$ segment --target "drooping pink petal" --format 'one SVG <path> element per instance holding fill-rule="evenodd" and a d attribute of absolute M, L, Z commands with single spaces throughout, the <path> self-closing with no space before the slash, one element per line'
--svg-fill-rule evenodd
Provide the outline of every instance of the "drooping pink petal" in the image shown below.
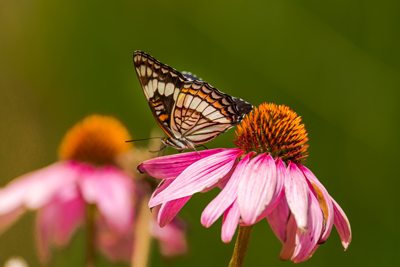
<path fill-rule="evenodd" d="M 53 213 L 54 235 L 54 243 L 57 245 L 62 246 L 66 245 L 77 228 L 82 222 L 84 217 L 85 208 L 85 204 L 82 198 L 79 194 L 77 190 L 76 185 L 74 185 L 64 189 L 57 195 L 57 199 L 53 202 L 49 203 L 49 207 L 45 207 L 44 209 L 50 208 L 50 213 Z"/>
<path fill-rule="evenodd" d="M 312 250 L 307 256 L 304 260 L 303 258 L 303 262 L 307 261 L 308 259 L 312 257 L 315 252 L 320 245 L 321 244 L 316 244 Z"/>
<path fill-rule="evenodd" d="M 8 227 L 16 221 L 25 211 L 25 209 L 21 206 L 13 210 L 0 216 L 0 235 L 5 231 L 6 231 Z"/>
<path fill-rule="evenodd" d="M 153 192 L 151 197 L 153 198 L 154 197 L 167 188 L 175 179 L 167 179 L 163 180 L 158 184 L 156 189 Z"/>
<path fill-rule="evenodd" d="M 331 198 L 332 200 L 335 214 L 334 215 L 334 223 L 339 235 L 342 242 L 342 244 L 346 251 L 348 247 L 351 242 L 352 236 L 350 224 L 348 219 L 346 215 L 342 209 L 338 204 L 333 198 Z"/>
<path fill-rule="evenodd" d="M 240 212 L 238 202 L 236 199 L 231 205 L 224 213 L 223 221 L 222 225 L 221 238 L 224 243 L 228 243 L 232 240 L 233 236 L 235 233 L 239 220 L 240 216 Z"/>
<path fill-rule="evenodd" d="M 187 253 L 188 247 L 186 237 L 186 227 L 183 221 L 179 220 L 176 218 L 169 223 L 169 224 L 162 228 L 153 220 L 150 225 L 150 230 L 153 237 L 159 241 L 159 245 L 161 254 L 166 257 L 173 257 Z"/>
<path fill-rule="evenodd" d="M 172 155 L 170 156 L 159 157 L 142 162 L 138 167 L 138 171 L 142 173 L 146 173 L 156 178 L 163 179 L 169 179 L 178 177 L 184 170 L 192 164 L 209 156 L 225 151 L 227 149 L 212 149 L 208 150 L 199 151 L 201 158 L 197 152 L 190 152 Z"/>
<path fill-rule="evenodd" d="M 179 199 L 173 200 L 167 202 L 162 204 L 158 214 L 158 222 L 161 228 L 167 225 L 171 220 L 175 218 L 176 215 L 191 197 L 192 196 L 188 196 Z"/>
<path fill-rule="evenodd" d="M 300 170 L 302 170 L 305 176 L 311 184 L 313 188 L 317 198 L 319 202 L 320 207 L 323 213 L 324 221 L 324 230 L 318 243 L 324 243 L 328 238 L 330 234 L 333 225 L 334 215 L 333 205 L 330 196 L 325 188 L 319 181 L 311 171 L 307 168 L 305 166 L 299 165 Z"/>
<path fill-rule="evenodd" d="M 288 222 L 290 213 L 286 198 L 284 195 L 275 209 L 270 212 L 267 216 L 267 218 L 272 230 L 282 243 L 284 243 L 286 239 L 286 226 Z"/>
<path fill-rule="evenodd" d="M 127 175 L 115 167 L 106 167 L 98 169 L 89 169 L 82 172 L 79 181 L 79 183 L 83 197 L 89 203 L 96 204 L 100 212 L 104 217 L 106 221 L 114 230 L 122 232 L 127 230 L 131 225 L 133 217 L 133 200 L 132 194 L 134 189 L 133 180 Z"/>
<path fill-rule="evenodd" d="M 101 217 L 97 217 L 96 223 L 96 227 L 97 249 L 103 254 L 112 262 L 123 262 L 128 263 L 130 262 L 133 248 L 134 233 L 133 229 L 129 229 L 122 233 L 118 233 L 112 230 L 104 220 L 105 219 Z"/>
<path fill-rule="evenodd" d="M 45 263 L 49 260 L 50 245 L 53 243 L 59 246 L 64 246 L 69 242 L 70 238 L 82 221 L 84 213 L 84 203 L 78 192 L 75 184 L 72 184 L 61 189 L 55 197 L 39 210 L 36 220 L 37 235 L 36 237 L 38 250 L 41 261 Z"/>
<path fill-rule="evenodd" d="M 276 168 L 274 160 L 268 153 L 264 153 L 253 158 L 247 166 L 239 182 L 238 195 L 238 202 L 242 220 L 244 224 L 253 224 L 265 208 L 270 202 L 274 193 L 276 185 Z"/>
<path fill-rule="evenodd" d="M 279 258 L 284 261 L 289 260 L 292 256 L 294 252 L 296 245 L 297 235 L 296 237 L 297 227 L 296 222 L 293 215 L 291 214 L 290 213 L 287 223 L 282 226 L 286 226 L 285 238 L 284 240 L 282 249 Z"/>
<path fill-rule="evenodd" d="M 284 164 L 280 158 L 279 159 L 275 160 L 276 168 L 276 178 L 277 176 L 275 189 L 271 200 L 269 204 L 265 207 L 264 211 L 259 215 L 256 221 L 257 222 L 264 218 L 277 207 L 285 193 L 284 190 L 285 178 L 286 168 Z"/>
<path fill-rule="evenodd" d="M 186 203 L 191 197 L 192 196 L 187 196 L 189 197 L 186 197 L 170 201 L 167 202 L 162 204 L 161 207 L 158 212 L 158 222 L 161 228 L 162 227 L 163 227 L 169 223 Z M 157 189 L 153 191 L 152 197 L 156 196 L 158 194 L 167 188 L 174 180 L 175 179 L 167 179 L 160 182 L 160 183 L 157 187 Z"/>
<path fill-rule="evenodd" d="M 47 180 L 56 179 L 60 179 L 58 172 L 59 170 L 64 168 L 64 162 L 56 163 L 49 166 L 33 172 L 24 175 L 11 181 L 8 185 L 1 189 L 0 190 L 0 215 L 2 215 L 15 210 L 26 203 L 27 192 L 37 183 L 41 183 L 41 179 Z M 48 187 L 42 185 L 44 190 Z M 49 194 L 46 191 L 45 194 Z"/>
<path fill-rule="evenodd" d="M 61 162 L 51 165 L 48 167 L 41 170 L 42 174 L 38 180 L 37 178 L 35 183 L 31 185 L 25 193 L 25 206 L 31 209 L 35 209 L 39 208 L 44 205 L 58 193 L 61 188 L 67 187 L 71 184 L 75 183 L 78 176 L 78 172 L 80 168 L 80 163 L 69 161 L 61 161 Z"/>
<path fill-rule="evenodd" d="M 249 162 L 250 158 L 255 154 L 253 153 L 248 153 L 238 164 L 226 185 L 219 194 L 219 195 L 212 200 L 205 209 L 202 214 L 201 218 L 201 222 L 203 226 L 208 227 L 212 225 L 223 213 L 233 202 L 237 198 L 238 190 L 238 185 L 241 178 L 246 167 Z"/>
<path fill-rule="evenodd" d="M 314 252 L 314 249 L 318 242 L 320 238 L 323 228 L 323 215 L 321 210 L 319 204 L 318 200 L 310 190 L 309 195 L 309 202 L 308 225 L 308 229 L 305 234 L 300 228 L 297 230 L 296 247 L 292 259 L 294 263 L 298 263 L 308 259 L 308 256 Z"/>
<path fill-rule="evenodd" d="M 204 158 L 194 163 L 187 168 L 165 189 L 157 195 L 150 199 L 149 206 L 153 207 L 162 203 L 176 199 L 192 195 L 214 185 L 215 184 L 230 171 L 235 162 L 236 158 L 244 152 L 240 149 L 228 149 L 218 153 Z"/>
<path fill-rule="evenodd" d="M 295 218 L 297 226 L 303 231 L 307 231 L 307 226 L 308 202 L 308 198 L 309 190 L 307 182 L 301 170 L 294 164 L 290 162 L 286 170 L 285 179 L 285 192 L 288 204 L 291 211 Z"/>

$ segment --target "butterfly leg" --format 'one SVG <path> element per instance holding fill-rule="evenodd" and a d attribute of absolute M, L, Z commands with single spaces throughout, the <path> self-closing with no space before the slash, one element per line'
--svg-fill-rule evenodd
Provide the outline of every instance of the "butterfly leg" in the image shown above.
<path fill-rule="evenodd" d="M 209 149 L 204 145 L 200 145 L 198 146 L 197 147 L 197 148 L 202 147 L 207 150 Z"/>
<path fill-rule="evenodd" d="M 164 156 L 165 152 L 167 146 L 163 144 L 158 152 L 159 152 L 158 155 L 158 157 L 163 156 Z"/>
<path fill-rule="evenodd" d="M 195 147 L 192 148 L 198 153 L 199 157 L 201 157 L 201 154 L 197 151 Z"/>
<path fill-rule="evenodd" d="M 154 153 L 158 153 L 158 156 L 161 156 L 161 151 L 162 153 L 162 157 L 164 154 L 165 150 L 167 146 L 163 144 L 162 144 L 159 150 L 153 151 L 149 150 L 149 152 Z"/>

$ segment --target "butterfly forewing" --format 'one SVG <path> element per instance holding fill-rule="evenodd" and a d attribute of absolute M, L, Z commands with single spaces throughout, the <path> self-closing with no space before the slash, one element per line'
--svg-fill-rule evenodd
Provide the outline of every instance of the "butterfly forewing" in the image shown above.
<path fill-rule="evenodd" d="M 134 54 L 134 60 L 135 68 L 147 100 L 154 116 L 161 127 L 171 139 L 180 140 L 184 143 L 188 141 L 195 145 L 207 142 L 239 123 L 245 115 L 251 111 L 253 107 L 252 105 L 243 100 L 229 96 L 213 87 L 209 84 L 202 81 L 194 75 L 189 73 L 182 74 L 174 69 L 160 62 L 144 52 L 136 51 Z"/>
<path fill-rule="evenodd" d="M 170 129 L 170 122 L 171 112 L 174 106 L 175 101 L 185 80 L 184 76 L 172 68 L 160 62 L 149 55 L 139 51 L 134 52 L 134 62 L 135 68 L 148 103 L 156 120 L 169 137 L 174 137 Z"/>

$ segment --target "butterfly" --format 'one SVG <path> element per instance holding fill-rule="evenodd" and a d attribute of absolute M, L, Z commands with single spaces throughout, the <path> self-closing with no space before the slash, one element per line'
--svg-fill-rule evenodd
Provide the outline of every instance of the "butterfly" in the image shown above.
<path fill-rule="evenodd" d="M 247 114 L 253 109 L 253 106 L 244 100 L 230 96 L 218 90 L 190 73 L 181 73 L 141 51 L 135 51 L 133 56 L 134 66 L 146 98 L 152 112 L 156 120 L 168 137 L 161 140 L 165 146 L 168 146 L 182 151 L 186 149 L 192 149 L 213 139 L 220 134 L 237 125 L 243 118 Z"/>

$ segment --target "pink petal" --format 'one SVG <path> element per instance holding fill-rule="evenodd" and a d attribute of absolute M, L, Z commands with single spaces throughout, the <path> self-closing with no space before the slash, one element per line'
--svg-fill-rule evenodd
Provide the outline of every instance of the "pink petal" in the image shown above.
<path fill-rule="evenodd" d="M 192 195 L 214 185 L 215 184 L 230 171 L 235 162 L 236 158 L 244 152 L 240 149 L 228 149 L 216 154 L 204 158 L 194 163 L 187 168 L 164 190 L 150 199 L 149 206 L 153 207 L 162 203 L 176 199 Z"/>
<path fill-rule="evenodd" d="M 321 233 L 323 229 L 323 215 L 321 210 L 317 199 L 311 191 L 309 193 L 309 203 L 308 226 L 308 230 L 305 234 L 300 228 L 297 230 L 296 247 L 292 259 L 294 263 L 298 263 L 308 259 L 310 254 L 314 253 L 315 247 L 320 239 Z"/>
<path fill-rule="evenodd" d="M 240 179 L 242 176 L 245 169 L 248 164 L 250 159 L 255 153 L 251 152 L 246 155 L 238 164 L 235 169 L 231 177 L 227 183 L 224 189 L 220 192 L 218 196 L 213 199 L 208 205 L 203 212 L 201 218 L 201 222 L 203 226 L 208 227 L 212 225 L 233 202 L 237 198 L 238 186 Z"/>
<path fill-rule="evenodd" d="M 61 179 L 59 169 L 62 173 L 65 166 L 65 162 L 59 162 L 49 166 L 33 172 L 24 175 L 11 181 L 8 185 L 0 190 L 0 215 L 8 213 L 13 211 L 26 203 L 27 194 L 31 189 L 33 187 L 38 187 L 34 185 L 39 183 L 42 187 L 42 191 L 47 197 L 50 191 L 43 192 L 44 189 L 48 190 L 47 185 L 43 186 L 42 180 L 48 181 L 54 179 Z M 55 193 L 52 189 L 50 194 Z"/>
<path fill-rule="evenodd" d="M 333 225 L 334 217 L 334 213 L 332 201 L 330 196 L 325 188 L 319 181 L 311 171 L 307 168 L 305 166 L 299 165 L 300 168 L 303 172 L 305 176 L 311 184 L 313 188 L 317 198 L 319 202 L 320 207 L 323 213 L 324 221 L 324 230 L 318 243 L 324 243 L 328 238 L 330 234 Z"/>
<path fill-rule="evenodd" d="M 71 186 L 64 188 L 46 205 L 39 210 L 36 220 L 37 245 L 41 261 L 45 263 L 49 261 L 50 244 L 53 243 L 60 246 L 66 245 L 77 228 L 81 223 L 84 216 L 84 203 L 77 190 L 75 185 L 71 185 Z"/>
<path fill-rule="evenodd" d="M 70 238 L 79 225 L 81 224 L 85 214 L 85 205 L 81 196 L 77 194 L 76 188 L 72 189 L 73 188 L 68 189 L 64 189 L 62 194 L 59 195 L 57 200 L 59 204 L 50 203 L 51 209 L 54 209 L 54 218 L 57 223 L 55 223 L 54 241 L 56 245 L 63 246 L 69 242 Z M 74 190 L 74 192 L 66 192 L 66 190 Z"/>
<path fill-rule="evenodd" d="M 290 209 L 295 218 L 297 226 L 303 231 L 307 231 L 307 225 L 308 203 L 308 192 L 309 190 L 307 182 L 303 174 L 299 168 L 294 164 L 290 162 L 285 175 L 285 189 L 287 201 Z"/>
<path fill-rule="evenodd" d="M 186 197 L 170 201 L 167 202 L 162 204 L 161 207 L 158 212 L 158 222 L 160 227 L 164 227 L 166 225 L 172 220 L 191 197 L 192 196 L 187 196 L 189 197 Z M 175 179 L 166 179 L 168 180 L 163 180 L 157 187 L 157 188 L 153 193 L 152 197 L 156 196 L 158 194 L 167 188 Z"/>
<path fill-rule="evenodd" d="M 152 198 L 159 194 L 161 192 L 165 190 L 175 179 L 171 178 L 173 179 L 166 179 L 161 181 L 157 186 L 157 187 L 152 194 Z"/>
<path fill-rule="evenodd" d="M 89 169 L 81 173 L 81 177 L 79 182 L 83 197 L 87 202 L 96 204 L 99 210 L 104 217 L 106 221 L 114 230 L 122 232 L 127 230 L 131 225 L 133 217 L 133 195 L 134 187 L 133 180 L 120 170 L 114 167 L 105 167 L 100 169 Z"/>
<path fill-rule="evenodd" d="M 256 219 L 270 202 L 274 193 L 276 185 L 276 168 L 274 160 L 268 153 L 264 153 L 253 158 L 247 166 L 239 182 L 238 195 L 238 202 L 243 223 L 249 225 L 255 223 Z"/>
<path fill-rule="evenodd" d="M 191 197 L 192 196 L 187 196 L 189 197 L 186 197 L 170 201 L 167 202 L 162 204 L 160 209 L 158 213 L 158 222 L 161 228 L 162 227 L 163 227 L 169 223 L 186 203 Z M 156 196 L 158 194 L 167 188 L 174 180 L 175 179 L 168 179 L 161 182 L 160 182 L 155 191 L 153 192 L 152 197 Z"/>
<path fill-rule="evenodd" d="M 78 172 L 81 167 L 79 163 L 68 161 L 62 161 L 41 170 L 42 174 L 39 179 L 36 180 L 28 189 L 25 194 L 25 204 L 28 208 L 35 209 L 39 208 L 48 202 L 60 190 L 65 187 L 71 184 L 75 183 L 78 176 Z"/>
<path fill-rule="evenodd" d="M 240 216 L 240 212 L 238 202 L 236 199 L 231 205 L 224 213 L 223 221 L 222 225 L 221 238 L 224 243 L 229 243 L 232 239 L 238 225 L 239 220 Z"/>
<path fill-rule="evenodd" d="M 138 167 L 138 171 L 142 173 L 146 173 L 156 178 L 163 179 L 168 179 L 175 178 L 181 174 L 184 170 L 192 164 L 200 160 L 215 154 L 225 151 L 227 149 L 212 149 L 208 150 L 199 151 L 201 158 L 197 152 L 190 152 L 172 155 L 170 156 L 159 157 L 142 162 Z"/>
<path fill-rule="evenodd" d="M 321 244 L 316 244 L 314 248 L 312 250 L 303 261 L 303 262 L 307 260 L 312 257 L 315 252 L 320 245 Z"/>
<path fill-rule="evenodd" d="M 7 230 L 9 226 L 13 224 L 25 211 L 25 209 L 24 208 L 20 206 L 15 209 L 14 210 L 2 215 L 0 215 L 0 235 L 5 231 Z"/>
<path fill-rule="evenodd" d="M 290 215 L 287 222 L 287 223 L 283 225 L 286 226 L 285 238 L 284 240 L 282 249 L 279 258 L 284 261 L 289 260 L 292 256 L 294 252 L 296 245 L 296 238 L 297 226 L 293 215 L 291 213 Z"/>
<path fill-rule="evenodd" d="M 154 221 L 152 221 L 150 226 L 153 237 L 159 241 L 159 245 L 161 254 L 166 257 L 172 257 L 184 254 L 188 251 L 188 245 L 186 239 L 186 228 L 183 222 L 179 220 L 175 219 L 170 223 L 162 228 Z"/>
<path fill-rule="evenodd" d="M 121 233 L 118 233 L 109 228 L 102 217 L 98 217 L 96 221 L 96 234 L 98 248 L 110 261 L 115 262 L 120 262 L 129 263 L 131 259 L 133 247 L 134 233 L 133 229 L 129 229 L 125 232 Z"/>
<path fill-rule="evenodd" d="M 290 212 L 285 195 L 281 199 L 281 200 L 274 210 L 271 211 L 267 216 L 268 221 L 273 231 L 282 243 L 284 243 L 286 239 L 286 225 L 289 219 Z"/>
<path fill-rule="evenodd" d="M 347 250 L 348 246 L 351 242 L 352 236 L 350 224 L 348 219 L 346 215 L 339 205 L 338 204 L 333 198 L 331 198 L 332 200 L 335 214 L 334 215 L 334 223 L 339 235 L 342 242 L 342 244 L 345 249 L 345 251 Z"/>
<path fill-rule="evenodd" d="M 161 228 L 167 225 L 176 215 L 191 197 L 191 196 L 181 198 L 163 203 L 158 214 L 158 222 Z"/>
<path fill-rule="evenodd" d="M 258 217 L 256 221 L 257 222 L 264 218 L 277 207 L 285 193 L 284 189 L 286 168 L 283 162 L 279 157 L 275 162 L 276 166 L 276 178 L 277 176 L 275 189 L 271 200 L 264 210 Z"/>

